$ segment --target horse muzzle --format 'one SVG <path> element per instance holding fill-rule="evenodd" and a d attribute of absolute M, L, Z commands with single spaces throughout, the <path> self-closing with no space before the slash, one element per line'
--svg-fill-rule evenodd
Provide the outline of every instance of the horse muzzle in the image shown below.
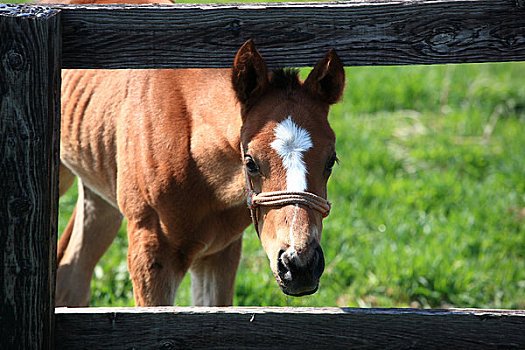
<path fill-rule="evenodd" d="M 297 251 L 291 247 L 286 250 L 282 249 L 279 251 L 277 259 L 277 268 L 274 274 L 279 285 L 284 294 L 295 296 L 302 296 L 312 294 L 316 292 L 318 288 L 320 278 L 324 270 L 325 264 L 324 255 L 321 246 L 316 242 L 306 249 L 302 251 Z"/>

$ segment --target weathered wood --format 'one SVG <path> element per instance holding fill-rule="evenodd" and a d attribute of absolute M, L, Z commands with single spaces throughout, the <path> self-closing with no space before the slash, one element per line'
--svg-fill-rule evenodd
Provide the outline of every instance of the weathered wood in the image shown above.
<path fill-rule="evenodd" d="M 319 308 L 205 308 L 103 308 L 69 309 L 61 308 L 56 310 L 56 349 L 138 349 L 215 348 L 234 349 L 303 348 L 314 349 L 393 348 L 448 349 L 525 348 L 525 311 L 485 310 L 456 309 L 452 310 Z"/>
<path fill-rule="evenodd" d="M 335 48 L 346 65 L 391 65 L 510 61 L 525 60 L 525 9 L 515 0 L 394 0 L 327 3 L 246 4 L 242 5 L 214 4 L 159 6 L 114 5 L 110 6 L 59 6 L 63 11 L 64 35 L 63 67 L 68 68 L 167 68 L 230 67 L 236 50 L 249 38 L 253 38 L 270 66 L 312 66 L 328 49 Z"/>
<path fill-rule="evenodd" d="M 0 252 L 0 349 L 53 349 L 54 303 L 57 215 L 58 197 L 57 193 L 58 175 L 60 64 L 60 19 L 56 10 L 34 7 L 30 10 L 0 4 L 0 212 L 0 241 L 2 245 Z"/>
<path fill-rule="evenodd" d="M 347 65 L 456 63 L 525 60 L 525 9 L 521 0 L 429 0 L 399 0 L 390 2 L 369 1 L 323 4 L 211 5 L 81 7 L 59 6 L 64 12 L 64 55 L 66 68 L 156 68 L 229 67 L 235 50 L 248 38 L 254 38 L 272 66 L 309 66 L 329 48 L 336 47 Z M 60 17 L 55 11 L 35 6 L 15 7 L 0 4 L 0 151 L 0 236 L 3 246 L 0 256 L 0 345 L 0 349 L 53 348 L 54 315 L 53 311 L 56 228 L 60 72 Z M 56 344 L 58 349 L 137 348 L 266 348 L 270 347 L 345 348 L 525 348 L 525 311 L 477 310 L 343 309 L 227 308 L 165 308 L 135 309 L 104 308 L 100 309 L 58 309 L 56 315 Z"/>

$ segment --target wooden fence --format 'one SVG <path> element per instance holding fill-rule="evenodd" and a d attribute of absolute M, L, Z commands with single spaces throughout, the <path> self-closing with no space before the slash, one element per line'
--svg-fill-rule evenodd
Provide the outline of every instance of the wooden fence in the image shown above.
<path fill-rule="evenodd" d="M 0 255 L 0 349 L 8 349 L 183 348 L 213 347 L 226 348 L 266 348 L 270 347 L 345 348 L 433 348 L 462 347 L 525 348 L 525 312 L 493 310 L 446 310 L 311 308 L 298 309 L 274 308 L 131 308 L 54 309 L 56 240 L 61 68 L 156 68 L 229 67 L 236 51 L 246 39 L 253 38 L 271 66 L 310 66 L 330 48 L 336 48 L 346 65 L 382 65 L 514 61 L 525 61 L 525 0 L 361 0 L 351 2 L 278 4 L 135 6 L 10 5 L 0 4 L 0 240 L 3 246 Z"/>

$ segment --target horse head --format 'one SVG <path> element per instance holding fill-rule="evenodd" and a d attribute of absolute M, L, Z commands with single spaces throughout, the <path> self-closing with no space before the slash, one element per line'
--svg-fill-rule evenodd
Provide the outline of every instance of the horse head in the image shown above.
<path fill-rule="evenodd" d="M 280 287 L 285 294 L 296 296 L 311 294 L 316 291 L 325 266 L 323 252 L 320 245 L 322 232 L 322 219 L 329 214 L 330 205 L 327 201 L 327 182 L 337 159 L 335 149 L 335 135 L 327 119 L 330 106 L 339 100 L 343 92 L 345 79 L 343 65 L 335 52 L 331 50 L 316 65 L 303 83 L 295 70 L 269 70 L 251 39 L 242 46 L 235 57 L 232 73 L 233 88 L 241 107 L 242 124 L 241 145 L 248 192 L 247 196 L 255 227 L 269 260 L 272 271 Z"/>

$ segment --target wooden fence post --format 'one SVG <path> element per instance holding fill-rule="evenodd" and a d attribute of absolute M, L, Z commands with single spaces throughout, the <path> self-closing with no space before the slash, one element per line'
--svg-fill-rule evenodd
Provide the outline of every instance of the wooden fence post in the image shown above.
<path fill-rule="evenodd" d="M 59 155 L 61 39 L 60 11 L 39 6 L 11 5 L 0 4 L 0 240 L 2 247 L 0 254 L 0 349 L 54 349 L 54 304 L 57 214 L 58 200 L 58 159 Z"/>

